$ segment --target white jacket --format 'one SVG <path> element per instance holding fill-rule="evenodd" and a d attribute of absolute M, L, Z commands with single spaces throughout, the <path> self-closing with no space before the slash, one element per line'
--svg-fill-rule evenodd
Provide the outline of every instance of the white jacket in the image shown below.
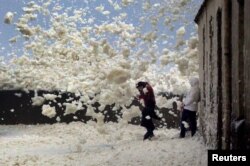
<path fill-rule="evenodd" d="M 191 88 L 186 97 L 183 101 L 184 105 L 184 109 L 191 111 L 197 111 L 198 107 L 198 103 L 200 99 L 200 95 L 199 82 L 198 78 L 194 78 L 194 77 L 189 80 L 191 87 Z"/>

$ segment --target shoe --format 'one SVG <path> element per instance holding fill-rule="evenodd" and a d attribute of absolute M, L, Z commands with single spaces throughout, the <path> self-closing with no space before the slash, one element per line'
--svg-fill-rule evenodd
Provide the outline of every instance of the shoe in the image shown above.
<path fill-rule="evenodd" d="M 148 139 L 149 135 L 150 135 L 149 132 L 146 132 L 143 139 L 144 140 Z"/>
<path fill-rule="evenodd" d="M 185 136 L 181 135 L 179 135 L 179 138 L 185 138 Z"/>
<path fill-rule="evenodd" d="M 144 135 L 144 139 L 142 140 L 151 139 L 153 136 L 154 138 L 154 136 L 153 132 L 148 132 Z"/>
<path fill-rule="evenodd" d="M 154 134 L 151 134 L 148 138 L 150 141 L 154 136 Z"/>

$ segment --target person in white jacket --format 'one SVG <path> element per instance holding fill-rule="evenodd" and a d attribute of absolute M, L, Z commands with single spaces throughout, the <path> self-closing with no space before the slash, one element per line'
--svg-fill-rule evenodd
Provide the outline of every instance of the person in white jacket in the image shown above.
<path fill-rule="evenodd" d="M 198 78 L 194 77 L 192 77 L 189 81 L 191 88 L 188 93 L 186 97 L 183 101 L 183 108 L 181 120 L 181 126 L 180 138 L 184 138 L 187 126 L 187 122 L 188 118 L 190 122 L 191 135 L 193 136 L 196 132 L 197 128 L 196 117 L 196 113 L 198 109 L 198 103 L 200 99 L 200 95 L 199 82 Z"/>

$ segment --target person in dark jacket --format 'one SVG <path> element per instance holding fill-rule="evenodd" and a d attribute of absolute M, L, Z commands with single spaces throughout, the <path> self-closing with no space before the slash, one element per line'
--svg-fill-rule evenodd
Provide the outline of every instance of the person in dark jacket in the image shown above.
<path fill-rule="evenodd" d="M 153 130 L 154 132 L 155 127 L 153 123 L 152 118 L 159 120 L 161 119 L 156 115 L 155 108 L 156 105 L 154 92 L 152 87 L 146 82 L 139 82 L 135 85 L 138 90 L 140 94 L 138 97 L 139 101 L 141 99 L 143 99 L 144 103 L 144 107 L 142 111 L 141 126 L 145 127 L 147 130 L 147 131 L 144 136 L 144 140 L 147 139 L 151 139 L 154 135 Z"/>

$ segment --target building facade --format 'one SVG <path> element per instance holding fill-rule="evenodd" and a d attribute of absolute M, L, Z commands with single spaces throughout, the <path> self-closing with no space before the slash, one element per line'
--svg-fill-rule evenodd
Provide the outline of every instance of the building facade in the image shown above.
<path fill-rule="evenodd" d="M 205 141 L 210 148 L 221 149 L 239 149 L 250 148 L 250 83 L 250 14 L 247 13 L 250 11 L 250 0 L 205 0 L 202 5 L 194 21 L 198 24 L 199 46 L 199 59 L 200 67 L 199 71 L 201 92 L 200 113 L 201 128 L 204 136 Z"/>

